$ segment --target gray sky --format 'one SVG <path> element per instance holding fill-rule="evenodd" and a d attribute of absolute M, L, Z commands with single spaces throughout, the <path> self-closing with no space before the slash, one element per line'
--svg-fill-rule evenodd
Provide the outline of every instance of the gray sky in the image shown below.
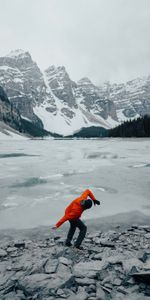
<path fill-rule="evenodd" d="M 7 54 L 12 50 L 20 48 L 29 51 L 42 70 L 46 68 L 51 64 L 64 65 L 73 80 L 79 80 L 81 77 L 88 76 L 94 83 L 99 84 L 106 80 L 113 82 L 119 82 L 126 81 L 141 76 L 150 74 L 150 0 L 0 0 L 0 56 Z"/>

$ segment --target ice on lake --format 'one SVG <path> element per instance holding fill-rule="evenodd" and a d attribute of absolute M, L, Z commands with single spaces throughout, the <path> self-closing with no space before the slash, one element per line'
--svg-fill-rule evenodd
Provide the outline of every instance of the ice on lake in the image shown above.
<path fill-rule="evenodd" d="M 54 224 L 63 214 L 65 208 L 72 200 L 80 195 L 84 189 L 89 188 L 93 191 L 95 197 L 101 201 L 101 206 L 95 207 L 84 213 L 83 219 L 101 217 L 123 212 L 133 211 L 137 210 L 149 215 L 150 213 L 150 139 L 95 139 L 91 140 L 40 140 L 0 141 L 0 228 L 26 228 Z"/>

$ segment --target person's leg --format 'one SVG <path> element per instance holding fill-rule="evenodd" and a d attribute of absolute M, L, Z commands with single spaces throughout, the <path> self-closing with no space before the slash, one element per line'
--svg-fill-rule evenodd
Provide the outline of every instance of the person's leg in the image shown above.
<path fill-rule="evenodd" d="M 77 239 L 75 243 L 75 247 L 79 248 L 82 242 L 85 237 L 87 229 L 86 225 L 79 219 L 78 221 L 77 219 L 76 225 L 79 229 L 80 231 Z"/>
<path fill-rule="evenodd" d="M 67 246 L 71 246 L 71 241 L 75 232 L 76 228 L 76 226 L 77 226 L 75 221 L 69 221 L 70 223 L 70 228 L 68 232 L 67 238 L 65 244 Z"/>

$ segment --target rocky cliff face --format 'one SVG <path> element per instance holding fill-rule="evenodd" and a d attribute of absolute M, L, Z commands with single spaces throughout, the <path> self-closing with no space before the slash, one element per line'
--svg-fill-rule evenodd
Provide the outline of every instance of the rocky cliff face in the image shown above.
<path fill-rule="evenodd" d="M 125 84 L 112 84 L 112 85 L 108 82 L 99 88 L 100 89 L 100 93 L 101 99 L 108 99 L 112 101 L 114 103 L 116 110 L 117 117 L 119 122 L 123 120 L 125 120 L 129 118 L 134 118 L 138 116 L 142 116 L 146 114 L 150 114 L 150 76 L 146 76 L 148 77 L 138 78 L 134 80 L 130 81 L 129 81 Z"/>
<path fill-rule="evenodd" d="M 0 85 L 0 121 L 1 121 L 7 124 L 11 127 L 18 131 L 21 131 L 21 118 L 19 113 L 13 106 L 9 101 L 7 96 L 2 87 Z"/>
<path fill-rule="evenodd" d="M 111 84 L 108 82 L 101 86 L 96 86 L 87 78 L 83 78 L 76 83 L 70 79 L 65 67 L 60 67 L 51 66 L 42 73 L 38 66 L 32 59 L 29 53 L 21 50 L 12 51 L 9 55 L 0 58 L 0 83 L 5 89 L 11 102 L 20 112 L 20 114 L 27 118 L 40 127 L 43 127 L 49 131 L 67 135 L 71 134 L 76 131 L 81 129 L 82 127 L 97 126 L 108 128 L 114 127 L 124 120 L 146 114 L 150 114 L 150 76 L 143 78 L 136 79 L 125 84 Z"/>
<path fill-rule="evenodd" d="M 15 107 L 19 110 L 21 115 L 25 116 L 32 120 L 35 123 L 39 125 L 37 126 L 43 127 L 42 123 L 38 117 L 34 114 L 33 110 L 33 106 L 37 103 L 41 103 L 45 98 L 45 91 L 46 87 L 43 80 L 42 74 L 36 63 L 32 59 L 29 53 L 21 50 L 17 50 L 10 53 L 10 54 L 4 57 L 0 57 L 0 84 L 5 90 L 8 96 L 14 107 Z"/>

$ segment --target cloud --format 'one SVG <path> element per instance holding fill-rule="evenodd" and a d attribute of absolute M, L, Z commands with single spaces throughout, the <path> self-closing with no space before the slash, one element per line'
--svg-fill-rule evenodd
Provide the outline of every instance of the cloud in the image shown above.
<path fill-rule="evenodd" d="M 150 69 L 150 36 L 149 32 L 150 24 L 150 0 L 52 0 L 0 0 L 0 5 L 1 9 L 0 16 L 0 34 L 1 46 L 0 55 L 6 55 L 11 49 L 21 48 L 29 51 L 42 69 L 47 68 L 50 64 L 65 65 L 69 73 L 73 80 L 77 80 L 84 76 L 90 77 L 96 84 L 107 80 L 119 82 L 129 80 L 138 76 L 147 75 Z"/>

